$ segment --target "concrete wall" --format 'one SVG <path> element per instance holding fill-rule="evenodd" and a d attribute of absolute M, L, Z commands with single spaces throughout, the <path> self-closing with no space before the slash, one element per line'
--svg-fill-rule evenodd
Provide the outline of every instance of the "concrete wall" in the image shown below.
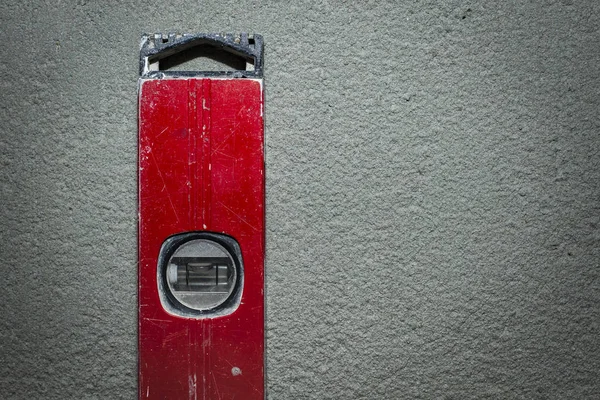
<path fill-rule="evenodd" d="M 53 0 L 0 3 L 0 265 L 3 287 L 0 291 L 0 397 L 7 399 L 132 399 L 136 392 L 136 89 L 139 34 L 145 31 L 255 31 L 266 39 L 268 234 L 268 387 L 271 399 L 598 399 L 600 395 L 600 3 L 593 1 L 480 2 L 343 2 L 215 1 L 107 2 Z"/>

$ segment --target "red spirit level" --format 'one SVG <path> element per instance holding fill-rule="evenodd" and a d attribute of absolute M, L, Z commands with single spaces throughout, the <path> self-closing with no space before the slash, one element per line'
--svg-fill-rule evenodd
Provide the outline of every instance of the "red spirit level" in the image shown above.
<path fill-rule="evenodd" d="M 139 399 L 264 399 L 264 159 L 263 136 L 263 44 L 261 36 L 244 34 L 238 35 L 201 34 L 193 35 L 144 35 L 141 43 L 139 97 Z M 203 48 L 216 49 L 238 58 L 244 62 L 240 70 L 221 72 L 198 72 L 166 70 L 161 66 L 169 64 L 169 59 L 183 52 Z"/>

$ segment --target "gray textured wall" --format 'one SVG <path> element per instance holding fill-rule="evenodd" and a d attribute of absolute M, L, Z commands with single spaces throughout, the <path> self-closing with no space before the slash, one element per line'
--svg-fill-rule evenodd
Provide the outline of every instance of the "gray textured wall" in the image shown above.
<path fill-rule="evenodd" d="M 481 2 L 260 2 L 122 1 L 111 7 L 95 1 L 42 1 L 3 2 L 0 6 L 0 256 L 3 287 L 0 291 L 0 397 L 8 399 L 132 399 L 136 391 L 136 95 L 138 40 L 143 31 L 255 31 L 266 36 L 268 235 L 268 387 L 271 399 L 600 399 L 600 3 L 593 1 Z"/>

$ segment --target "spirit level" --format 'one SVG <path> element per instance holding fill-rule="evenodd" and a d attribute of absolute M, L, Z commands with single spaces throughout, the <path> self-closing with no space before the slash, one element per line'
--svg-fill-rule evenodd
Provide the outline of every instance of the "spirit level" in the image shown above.
<path fill-rule="evenodd" d="M 264 158 L 263 135 L 263 43 L 260 35 L 176 34 L 143 35 L 140 56 L 139 113 L 139 399 L 264 399 Z M 221 72 L 213 71 L 201 72 L 162 70 L 161 63 L 168 65 L 170 57 L 193 48 L 207 47 L 231 54 L 245 62 L 246 69 Z"/>

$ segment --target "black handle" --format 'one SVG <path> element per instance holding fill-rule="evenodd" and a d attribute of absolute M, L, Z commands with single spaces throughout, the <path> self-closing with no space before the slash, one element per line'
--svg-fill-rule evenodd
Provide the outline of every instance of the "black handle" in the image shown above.
<path fill-rule="evenodd" d="M 140 49 L 140 76 L 150 78 L 168 76 L 214 76 L 247 77 L 261 78 L 263 74 L 263 39 L 261 35 L 244 33 L 236 34 L 212 34 L 207 33 L 189 34 L 182 34 L 170 33 L 166 35 L 158 33 L 159 34 L 143 34 Z M 151 70 L 150 65 L 154 62 L 193 47 L 207 44 L 252 61 L 255 70 L 225 71 L 163 71 Z"/>

